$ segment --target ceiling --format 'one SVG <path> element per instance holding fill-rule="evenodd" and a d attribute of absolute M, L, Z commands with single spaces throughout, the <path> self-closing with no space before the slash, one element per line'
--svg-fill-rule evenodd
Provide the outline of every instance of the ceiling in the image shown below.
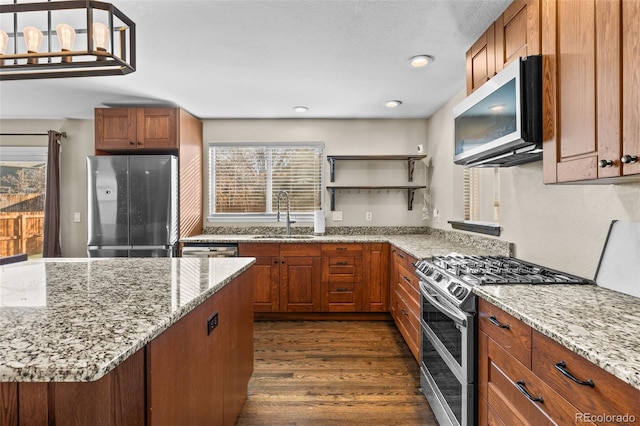
<path fill-rule="evenodd" d="M 147 106 L 166 105 L 182 107 L 199 118 L 427 118 L 465 86 L 465 52 L 512 0 L 231 0 L 201 0 L 143 1 L 113 0 L 114 4 L 137 24 L 137 71 L 126 76 L 94 77 L 0 82 L 0 119 L 92 119 L 94 107 L 129 105 Z M 410 68 L 408 58 L 419 54 L 431 54 L 436 60 L 424 68 Z M 398 108 L 385 108 L 384 102 L 392 99 L 402 100 Z M 292 108 L 298 105 L 308 106 L 308 113 L 295 113 Z"/>

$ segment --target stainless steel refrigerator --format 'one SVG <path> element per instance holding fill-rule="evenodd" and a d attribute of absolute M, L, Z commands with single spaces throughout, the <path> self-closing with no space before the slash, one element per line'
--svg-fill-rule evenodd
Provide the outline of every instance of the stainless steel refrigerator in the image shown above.
<path fill-rule="evenodd" d="M 172 155 L 112 155 L 108 156 L 87 156 L 88 208 L 88 257 L 172 257 L 176 255 L 178 238 L 178 180 L 177 157 Z"/>

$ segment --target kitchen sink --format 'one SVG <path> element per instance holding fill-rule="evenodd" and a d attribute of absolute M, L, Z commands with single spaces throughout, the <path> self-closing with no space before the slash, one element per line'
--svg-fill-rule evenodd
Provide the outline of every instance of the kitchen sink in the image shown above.
<path fill-rule="evenodd" d="M 277 235 L 257 235 L 252 237 L 255 239 L 312 239 L 315 237 L 311 235 L 285 235 L 279 234 Z"/>

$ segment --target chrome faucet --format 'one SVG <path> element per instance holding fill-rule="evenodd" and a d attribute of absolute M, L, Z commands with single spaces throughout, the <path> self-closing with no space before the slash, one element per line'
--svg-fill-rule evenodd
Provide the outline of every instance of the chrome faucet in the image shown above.
<path fill-rule="evenodd" d="M 280 222 L 280 199 L 281 195 L 285 195 L 286 199 L 287 214 L 286 219 L 286 235 L 291 235 L 291 224 L 296 222 L 290 219 L 290 205 L 289 196 L 287 191 L 280 191 L 277 195 L 277 222 Z"/>

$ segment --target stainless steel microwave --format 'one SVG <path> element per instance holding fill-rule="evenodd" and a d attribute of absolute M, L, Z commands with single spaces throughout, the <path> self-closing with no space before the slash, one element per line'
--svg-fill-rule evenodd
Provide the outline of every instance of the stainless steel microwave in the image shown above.
<path fill-rule="evenodd" d="M 540 55 L 536 55 L 518 59 L 506 67 L 495 76 L 453 108 L 455 141 L 454 152 L 454 163 L 471 167 L 507 167 L 542 159 L 542 59 Z"/>

